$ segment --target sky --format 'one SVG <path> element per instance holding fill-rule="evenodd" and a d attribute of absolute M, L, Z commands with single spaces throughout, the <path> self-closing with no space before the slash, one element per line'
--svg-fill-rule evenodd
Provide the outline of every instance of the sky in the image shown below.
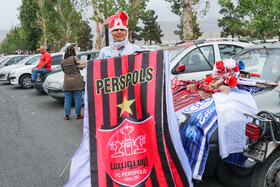
<path fill-rule="evenodd" d="M 0 0 L 0 30 L 10 30 L 13 26 L 17 26 L 21 23 L 20 22 L 18 18 L 19 13 L 18 8 L 21 4 L 22 0 Z M 171 4 L 167 2 L 164 0 L 150 0 L 148 3 L 147 8 L 155 10 L 155 12 L 158 16 L 158 21 L 166 21 L 168 22 L 179 21 L 179 17 L 173 13 L 171 11 Z M 210 10 L 207 15 L 207 17 L 213 17 L 217 19 L 221 17 L 221 16 L 218 12 L 219 8 L 221 7 L 217 4 L 217 0 L 210 0 Z M 202 18 L 198 18 L 198 22 L 200 19 L 204 19 Z"/>

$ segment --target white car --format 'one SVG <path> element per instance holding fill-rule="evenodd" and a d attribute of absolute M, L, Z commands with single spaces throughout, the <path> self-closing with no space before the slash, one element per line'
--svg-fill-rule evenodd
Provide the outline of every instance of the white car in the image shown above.
<path fill-rule="evenodd" d="M 46 79 L 43 84 L 43 88 L 46 93 L 55 99 L 59 101 L 64 102 L 64 93 L 62 90 L 63 85 L 64 81 L 64 72 L 62 71 L 61 71 L 48 75 Z M 83 70 L 80 70 L 81 75 L 83 76 L 84 80 L 86 79 L 86 75 L 87 71 L 85 67 Z"/>
<path fill-rule="evenodd" d="M 19 85 L 23 88 L 31 88 L 33 87 L 31 83 L 31 72 L 34 67 L 40 62 L 38 60 L 38 62 L 34 64 L 21 67 L 11 71 L 8 77 L 9 80 L 11 84 L 18 85 Z M 51 54 L 52 60 L 52 64 L 51 69 L 52 71 L 57 69 L 61 68 L 61 61 L 64 54 L 62 53 L 53 53 Z"/>
<path fill-rule="evenodd" d="M 232 57 L 244 48 L 248 46 L 255 45 L 253 44 L 244 42 L 222 41 L 216 41 L 214 42 L 210 41 L 206 41 L 196 45 L 192 45 L 186 48 L 178 54 L 172 59 L 170 64 L 171 74 L 171 79 L 176 77 L 181 80 L 200 80 L 205 79 L 206 76 L 211 74 L 213 69 L 215 62 L 226 58 L 228 59 Z"/>
<path fill-rule="evenodd" d="M 26 58 L 20 61 L 19 63 L 10 65 L 11 66 L 6 66 L 0 69 L 0 81 L 8 81 L 8 76 L 12 70 L 14 70 L 20 67 L 22 67 L 26 65 L 31 65 L 35 63 L 38 63 L 39 60 L 41 55 L 37 54 L 35 55 L 33 55 Z"/>
<path fill-rule="evenodd" d="M 28 55 L 9 55 L 6 59 L 2 60 L 0 64 L 0 69 L 7 66 L 14 64 L 16 64 L 22 60 L 30 56 Z"/>

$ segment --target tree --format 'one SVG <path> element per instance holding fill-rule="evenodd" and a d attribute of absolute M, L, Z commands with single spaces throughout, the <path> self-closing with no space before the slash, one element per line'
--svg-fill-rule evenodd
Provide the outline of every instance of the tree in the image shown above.
<path fill-rule="evenodd" d="M 23 29 L 20 27 L 15 27 L 11 29 L 4 40 L 1 44 L 0 52 L 3 53 L 12 54 L 10 53 L 15 53 L 16 50 L 20 49 L 24 49 L 25 43 L 23 36 L 24 34 Z"/>
<path fill-rule="evenodd" d="M 129 27 L 129 31 L 128 38 L 131 43 L 135 40 L 139 40 L 139 35 L 136 33 L 140 31 L 139 30 L 138 24 L 140 19 L 140 16 L 145 13 L 146 8 L 146 4 L 149 0 L 91 0 L 93 7 L 94 11 L 94 15 L 92 18 L 96 23 L 96 34 L 97 32 L 96 39 L 95 49 L 101 49 L 103 45 L 102 46 L 102 41 L 104 42 L 105 31 L 105 27 L 100 24 L 101 23 L 107 18 L 112 15 L 113 15 L 119 11 L 123 11 L 127 13 L 129 17 L 128 23 Z"/>
<path fill-rule="evenodd" d="M 183 40 L 197 39 L 197 37 L 201 35 L 200 31 L 199 31 L 197 22 L 196 21 L 198 12 L 193 8 L 193 6 L 200 5 L 202 1 L 203 0 L 165 0 L 168 2 L 172 3 L 172 12 L 176 14 L 180 17 L 180 25 L 178 25 L 179 31 L 174 32 L 175 34 L 179 34 L 180 38 L 183 38 Z M 199 12 L 202 16 L 206 15 L 206 14 L 210 7 L 210 5 L 209 1 L 205 1 L 205 8 L 203 9 Z M 197 32 L 199 33 L 194 33 Z"/>
<path fill-rule="evenodd" d="M 103 21 L 108 17 L 116 13 L 117 11 L 116 4 L 114 0 L 91 0 L 92 5 L 93 7 L 94 13 L 93 17 L 90 18 L 95 21 L 96 25 L 96 36 L 95 49 L 100 50 L 105 44 L 103 43 L 102 45 L 102 41 L 104 41 L 105 31 L 105 26 L 102 25 Z M 107 26 L 106 26 L 107 28 L 109 27 Z"/>
<path fill-rule="evenodd" d="M 36 20 L 36 13 L 39 9 L 39 7 L 37 3 L 37 0 L 22 0 L 22 4 L 19 8 L 19 18 L 24 35 L 22 36 L 25 38 L 23 38 L 25 45 L 25 49 L 32 50 L 30 51 L 34 51 L 37 49 L 38 45 L 38 41 L 41 37 L 41 33 L 42 34 L 40 29 L 36 28 L 34 24 Z"/>
<path fill-rule="evenodd" d="M 202 35 L 202 31 L 201 33 L 200 30 L 199 26 L 197 22 L 197 12 L 194 12 L 193 14 L 192 21 L 191 19 L 190 23 L 192 26 L 192 32 L 193 34 L 187 38 L 184 38 L 183 29 L 183 23 L 181 18 L 180 22 L 181 23 L 176 26 L 180 29 L 173 32 L 180 37 L 180 40 L 184 40 L 186 39 L 191 40 L 195 40 L 201 36 Z"/>
<path fill-rule="evenodd" d="M 117 3 L 118 10 L 124 11 L 128 14 L 129 18 L 128 22 L 129 28 L 129 32 L 128 39 L 131 43 L 132 42 L 136 39 L 140 40 L 139 39 L 139 35 L 135 34 L 137 33 L 139 29 L 137 25 L 139 24 L 139 21 L 142 15 L 144 15 L 146 10 L 146 3 L 150 0 L 131 0 L 125 1 L 127 0 L 118 0 Z M 135 38 L 132 37 L 137 37 Z"/>
<path fill-rule="evenodd" d="M 260 1 L 250 0 L 240 0 L 238 1 L 237 10 L 244 16 L 243 23 L 246 23 L 246 25 L 253 35 L 257 36 L 262 39 L 268 37 L 276 36 L 280 37 L 280 4 L 279 0 L 264 0 Z"/>
<path fill-rule="evenodd" d="M 57 20 L 62 29 L 61 29 L 63 33 L 65 43 L 69 43 L 69 42 L 77 39 L 77 34 L 79 30 L 80 23 L 82 19 L 82 17 L 81 12 L 78 12 L 76 8 L 77 6 L 78 1 L 74 0 L 56 0 L 55 5 L 55 10 L 58 15 L 58 20 Z"/>
<path fill-rule="evenodd" d="M 245 23 L 240 20 L 244 19 L 244 16 L 241 14 L 240 13 L 239 9 L 236 8 L 231 0 L 219 0 L 218 2 L 221 6 L 222 7 L 219 13 L 224 15 L 225 16 L 221 19 L 218 19 L 218 26 L 223 28 L 221 35 L 222 37 L 226 37 L 230 36 L 233 38 L 236 36 L 247 36 L 250 34 L 246 26 L 246 23 Z"/>
<path fill-rule="evenodd" d="M 46 10 L 45 9 L 46 4 L 46 0 L 38 0 L 36 1 L 38 5 L 38 11 L 36 11 L 35 16 L 36 14 L 35 27 L 35 28 L 40 29 L 42 33 L 42 37 L 43 43 L 46 47 L 47 45 L 47 32 L 46 23 L 47 15 L 48 15 Z"/>
<path fill-rule="evenodd" d="M 93 38 L 93 34 L 92 36 L 91 31 L 92 31 L 90 26 L 89 25 L 88 21 L 84 21 L 84 19 L 81 23 L 81 24 L 78 34 L 78 45 L 81 49 L 83 51 L 91 50 L 93 46 L 93 41 L 91 39 Z"/>
<path fill-rule="evenodd" d="M 149 41 L 150 45 L 152 44 L 152 40 L 153 42 L 154 40 L 155 44 L 162 43 L 161 40 L 162 35 L 163 36 L 161 28 L 160 30 L 160 26 L 157 22 L 156 19 L 157 21 L 158 16 L 155 15 L 155 11 L 153 10 L 149 10 L 142 16 L 143 24 L 145 25 L 141 32 L 141 36 L 143 37 L 145 42 Z"/>

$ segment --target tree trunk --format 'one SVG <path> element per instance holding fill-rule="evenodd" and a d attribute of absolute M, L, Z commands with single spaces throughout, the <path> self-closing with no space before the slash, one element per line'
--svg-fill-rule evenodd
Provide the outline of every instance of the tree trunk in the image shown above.
<path fill-rule="evenodd" d="M 95 48 L 96 50 L 100 50 L 101 48 L 101 44 L 102 40 L 100 32 L 100 23 L 96 20 L 99 20 L 98 11 L 97 7 L 96 2 L 92 1 L 93 8 L 94 12 L 94 16 L 96 21 L 95 20 L 96 26 L 96 37 Z"/>
<path fill-rule="evenodd" d="M 70 24 L 68 23 L 66 23 L 66 29 L 65 42 L 68 43 L 69 43 L 70 39 Z"/>
<path fill-rule="evenodd" d="M 188 39 L 193 34 L 192 31 L 191 21 L 192 19 L 192 1 L 190 0 L 182 0 L 183 6 L 182 21 L 183 19 L 183 36 L 184 40 Z"/>
<path fill-rule="evenodd" d="M 34 26 L 38 28 L 42 31 L 43 37 L 43 41 L 45 46 L 47 47 L 47 38 L 46 23 L 45 23 L 46 21 L 44 17 L 42 17 L 44 16 L 38 13 L 41 12 L 42 14 L 43 8 L 43 2 L 42 0 L 38 0 L 37 2 L 40 9 L 39 12 L 36 12 L 36 26 Z"/>

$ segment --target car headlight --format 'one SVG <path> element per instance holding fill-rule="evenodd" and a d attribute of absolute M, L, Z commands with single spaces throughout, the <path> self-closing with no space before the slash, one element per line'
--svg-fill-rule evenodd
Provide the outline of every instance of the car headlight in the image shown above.
<path fill-rule="evenodd" d="M 9 76 L 11 76 L 15 74 L 17 72 L 15 71 L 11 71 Z"/>

